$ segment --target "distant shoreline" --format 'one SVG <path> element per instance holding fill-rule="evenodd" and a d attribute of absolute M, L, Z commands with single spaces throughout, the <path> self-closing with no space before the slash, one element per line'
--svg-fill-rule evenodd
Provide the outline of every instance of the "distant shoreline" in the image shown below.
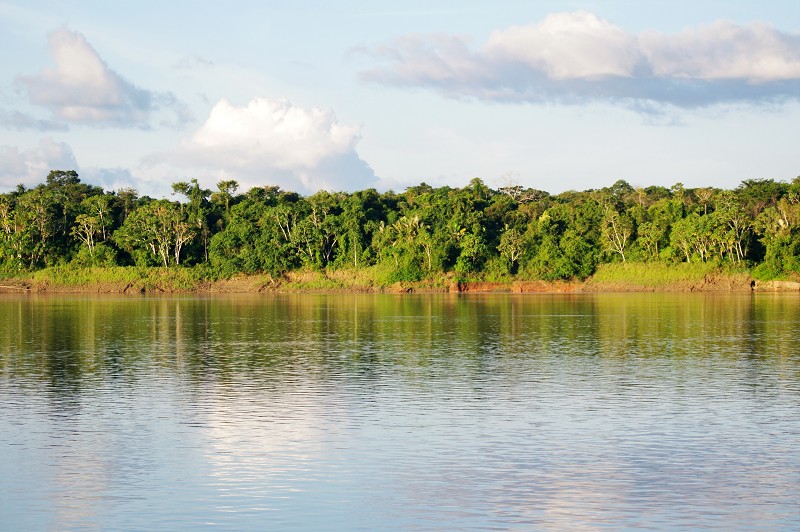
<path fill-rule="evenodd" d="M 198 294 L 231 293 L 463 293 L 588 293 L 611 292 L 800 292 L 800 282 L 793 280 L 756 280 L 746 271 L 731 272 L 716 268 L 663 267 L 643 264 L 617 264 L 603 266 L 592 276 L 584 280 L 560 281 L 517 279 L 490 280 L 482 279 L 460 279 L 450 274 L 436 279 L 383 284 L 370 277 L 369 272 L 347 271 L 320 272 L 316 271 L 292 272 L 277 278 L 266 274 L 238 275 L 225 279 L 210 279 L 192 268 L 145 268 L 123 267 L 75 269 L 50 268 L 24 276 L 0 279 L 0 293 L 165 294 L 194 293 Z"/>

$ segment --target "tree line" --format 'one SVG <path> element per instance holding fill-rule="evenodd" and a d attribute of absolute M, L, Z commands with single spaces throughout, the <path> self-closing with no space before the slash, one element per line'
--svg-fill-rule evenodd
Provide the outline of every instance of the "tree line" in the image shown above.
<path fill-rule="evenodd" d="M 321 191 L 307 197 L 272 186 L 256 187 L 239 194 L 237 181 L 219 181 L 216 191 L 203 188 L 196 179 L 172 183 L 174 199 L 154 199 L 127 188 L 109 192 L 81 181 L 76 171 L 54 170 L 37 186 L 0 194 L 0 272 L 8 276 L 56 265 L 83 267 L 126 265 L 174 267 L 202 265 L 218 276 L 257 273 L 279 275 L 292 270 L 360 269 L 377 266 L 387 281 L 413 281 L 453 272 L 462 277 L 493 279 L 582 279 L 591 275 L 599 264 L 607 262 L 709 262 L 745 266 L 762 278 L 800 274 L 800 176 L 790 183 L 766 179 L 745 180 L 734 190 L 652 186 L 638 189 L 621 180 L 606 188 L 552 195 L 544 191 L 513 185 L 492 189 L 476 178 L 463 188 L 414 186 L 400 193 L 370 189 L 350 193 Z"/>

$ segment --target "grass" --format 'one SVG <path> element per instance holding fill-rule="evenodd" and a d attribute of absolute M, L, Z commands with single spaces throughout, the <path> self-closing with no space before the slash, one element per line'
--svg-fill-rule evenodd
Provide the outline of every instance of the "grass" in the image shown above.
<path fill-rule="evenodd" d="M 145 268 L 130 266 L 79 268 L 67 266 L 56 266 L 33 272 L 30 276 L 31 283 L 35 286 L 54 286 L 77 289 L 95 287 L 99 289 L 105 288 L 114 291 L 122 291 L 127 288 L 136 291 L 194 291 L 200 283 L 211 280 L 209 270 L 203 267 L 187 268 Z"/>
<path fill-rule="evenodd" d="M 13 277 L 35 291 L 116 292 L 188 292 L 203 291 L 212 287 L 213 282 L 221 279 L 212 269 L 203 265 L 172 268 L 123 266 L 83 268 L 71 266 L 54 266 L 23 275 Z M 365 268 L 324 271 L 306 270 L 289 272 L 283 276 L 274 279 L 267 275 L 235 276 L 220 282 L 216 289 L 239 291 L 260 291 L 264 289 L 289 292 L 320 291 L 380 291 L 401 283 L 386 282 L 384 268 L 376 266 Z"/>
<path fill-rule="evenodd" d="M 208 266 L 199 265 L 194 267 L 150 268 L 128 266 L 77 268 L 73 266 L 55 266 L 13 278 L 20 284 L 37 291 L 96 292 L 183 292 L 212 291 L 235 292 L 277 291 L 286 292 L 402 292 L 406 291 L 435 292 L 449 291 L 460 282 L 491 282 L 510 285 L 523 278 L 511 276 L 464 276 L 452 272 L 442 275 L 433 275 L 418 281 L 395 281 L 386 266 L 377 265 L 363 268 L 323 271 L 309 270 L 293 271 L 277 278 L 267 275 L 236 276 L 223 280 Z M 708 289 L 712 285 L 736 289 L 749 283 L 750 272 L 744 268 L 722 267 L 709 263 L 651 263 L 629 262 L 598 265 L 596 273 L 583 285 L 590 291 L 618 290 L 631 291 Z"/>
<path fill-rule="evenodd" d="M 414 281 L 398 281 L 392 277 L 391 270 L 384 265 L 375 265 L 358 269 L 343 269 L 322 271 L 304 270 L 287 273 L 278 284 L 277 289 L 286 292 L 320 291 L 327 292 L 403 292 L 411 290 L 419 292 L 445 292 L 452 288 L 456 283 L 454 274 L 450 273 L 435 275 Z"/>
<path fill-rule="evenodd" d="M 661 288 L 689 283 L 701 283 L 709 276 L 739 276 L 747 274 L 747 270 L 742 268 L 721 267 L 711 263 L 652 263 L 629 262 L 623 263 L 600 264 L 589 282 L 591 284 L 617 284 L 645 288 Z"/>
<path fill-rule="evenodd" d="M 394 284 L 389 280 L 384 267 L 377 265 L 358 269 L 344 269 L 320 271 L 312 270 L 303 270 L 286 273 L 280 285 L 280 290 L 291 291 L 378 291 Z"/>

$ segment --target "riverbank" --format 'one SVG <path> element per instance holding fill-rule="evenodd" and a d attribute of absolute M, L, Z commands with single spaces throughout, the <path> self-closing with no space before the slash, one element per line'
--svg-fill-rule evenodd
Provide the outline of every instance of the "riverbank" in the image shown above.
<path fill-rule="evenodd" d="M 325 272 L 306 271 L 289 273 L 279 277 L 267 275 L 240 275 L 225 279 L 213 278 L 204 268 L 147 268 L 125 267 L 76 269 L 72 268 L 48 268 L 22 277 L 0 279 L 0 293 L 107 293 L 111 294 L 206 293 L 289 293 L 312 292 L 397 293 L 569 293 L 592 292 L 745 292 L 753 291 L 800 292 L 800 279 L 776 280 L 755 280 L 747 270 L 728 270 L 705 264 L 679 264 L 675 265 L 630 263 L 601 265 L 593 276 L 583 281 L 549 281 L 510 278 L 497 280 L 475 279 L 460 279 L 451 273 L 436 279 L 409 282 L 381 283 L 376 271 L 368 269 Z"/>

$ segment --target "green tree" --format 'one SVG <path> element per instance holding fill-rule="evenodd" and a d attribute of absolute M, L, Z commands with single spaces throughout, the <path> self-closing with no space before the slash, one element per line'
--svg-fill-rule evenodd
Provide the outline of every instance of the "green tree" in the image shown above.
<path fill-rule="evenodd" d="M 765 248 L 763 263 L 756 268 L 755 274 L 765 278 L 779 277 L 790 274 L 800 274 L 800 176 L 793 183 L 787 190 L 785 195 L 778 200 L 775 205 L 764 208 L 759 214 L 754 223 L 754 230 L 760 237 L 761 241 Z"/>
<path fill-rule="evenodd" d="M 188 222 L 185 214 L 179 206 L 166 200 L 157 200 L 141 207 L 132 212 L 126 219 L 122 226 L 114 233 L 115 240 L 133 256 L 138 264 L 147 265 L 160 264 L 166 267 L 172 264 L 177 265 L 181 264 L 181 252 L 185 243 L 192 239 L 194 227 Z"/>
<path fill-rule="evenodd" d="M 114 194 L 120 206 L 121 206 L 122 214 L 120 222 L 127 218 L 128 214 L 134 210 L 138 199 L 139 199 L 138 193 L 134 188 L 128 187 L 117 190 Z"/>
<path fill-rule="evenodd" d="M 626 262 L 625 251 L 626 247 L 633 232 L 633 222 L 626 214 L 620 214 L 612 205 L 606 205 L 604 209 L 604 215 L 601 227 L 601 231 L 604 238 L 604 243 L 607 250 L 619 254 L 623 262 Z"/>
<path fill-rule="evenodd" d="M 186 218 L 192 229 L 188 243 L 193 239 L 195 235 L 200 237 L 202 261 L 207 263 L 208 259 L 208 247 L 211 236 L 210 225 L 208 219 L 210 211 L 210 205 L 208 199 L 211 194 L 210 190 L 202 188 L 196 179 L 191 179 L 191 182 L 180 181 L 172 184 L 173 192 L 184 195 L 188 200 L 187 204 L 182 206 L 186 213 Z"/>
<path fill-rule="evenodd" d="M 637 242 L 644 251 L 646 260 L 659 260 L 660 243 L 665 233 L 665 228 L 659 226 L 657 223 L 648 221 L 641 224 L 637 229 L 638 237 Z"/>
<path fill-rule="evenodd" d="M 686 262 L 690 262 L 693 254 L 697 220 L 700 216 L 696 213 L 692 213 L 689 217 L 679 220 L 673 224 L 670 236 L 671 245 L 682 253 L 685 258 Z"/>
<path fill-rule="evenodd" d="M 102 236 L 101 229 L 101 222 L 98 217 L 86 214 L 81 214 L 77 216 L 75 224 L 72 229 L 72 235 L 80 240 L 87 246 L 90 256 L 94 256 L 95 244 L 95 240 Z"/>
<path fill-rule="evenodd" d="M 305 212 L 307 206 L 297 194 L 285 192 L 277 187 L 262 187 L 251 189 L 231 207 L 229 220 L 224 229 L 212 237 L 210 248 L 210 262 L 222 275 L 231 275 L 238 272 L 249 273 L 265 272 L 275 277 L 301 264 L 297 244 L 298 238 L 297 234 L 298 224 Z"/>
<path fill-rule="evenodd" d="M 423 275 L 423 266 L 425 259 L 423 242 L 425 238 L 424 234 L 426 230 L 418 215 L 411 218 L 403 216 L 390 225 L 381 225 L 378 230 L 377 243 L 381 250 L 382 257 L 389 260 L 394 267 L 392 276 L 390 280 L 401 281 L 412 281 L 419 280 Z"/>
<path fill-rule="evenodd" d="M 26 264 L 24 243 L 22 233 L 22 228 L 17 221 L 17 216 L 15 210 L 17 196 L 13 193 L 0 195 L 0 271 L 11 273 L 18 273 L 25 268 Z"/>
<path fill-rule="evenodd" d="M 56 262 L 61 258 L 68 258 L 74 247 L 71 231 L 75 221 L 76 216 L 82 212 L 82 201 L 89 197 L 102 195 L 103 191 L 101 187 L 86 184 L 81 182 L 77 172 L 73 171 L 53 170 L 48 175 L 45 184 L 38 187 L 48 197 L 52 207 L 52 233 L 48 247 L 49 261 Z"/>
<path fill-rule="evenodd" d="M 347 195 L 341 203 L 340 225 L 342 234 L 339 241 L 340 251 L 337 257 L 337 264 L 350 266 L 358 268 L 372 263 L 371 246 L 373 237 L 381 222 L 385 220 L 384 209 L 380 199 L 380 195 L 373 188 Z"/>
<path fill-rule="evenodd" d="M 480 225 L 471 231 L 465 234 L 460 243 L 460 253 L 455 266 L 455 271 L 462 273 L 471 273 L 479 271 L 486 260 L 488 253 L 488 249 L 480 231 Z"/>
<path fill-rule="evenodd" d="M 533 254 L 526 262 L 526 267 L 534 277 L 547 280 L 585 278 L 594 272 L 597 262 L 597 252 L 589 232 L 582 234 L 575 227 L 582 227 L 588 212 L 578 216 L 576 210 L 565 204 L 559 204 L 550 208 L 539 218 L 534 235 L 535 244 L 531 248 Z M 569 220 L 577 220 L 579 217 L 581 222 L 573 225 Z M 589 202 L 581 204 L 588 209 Z"/>
<path fill-rule="evenodd" d="M 212 195 L 212 201 L 216 201 L 224 206 L 224 219 L 228 222 L 230 214 L 230 205 L 235 193 L 239 187 L 239 183 L 234 180 L 224 180 L 217 183 L 218 192 Z"/>
<path fill-rule="evenodd" d="M 524 233 L 517 228 L 506 225 L 505 230 L 502 235 L 498 250 L 501 256 L 507 260 L 510 266 L 509 271 L 515 274 L 519 266 L 519 262 L 525 252 L 527 245 Z"/>
<path fill-rule="evenodd" d="M 718 194 L 715 200 L 717 208 L 714 214 L 718 224 L 723 225 L 727 227 L 727 235 L 731 243 L 731 247 L 734 254 L 735 261 L 740 262 L 745 259 L 747 252 L 747 243 L 752 230 L 753 220 L 747 215 L 739 198 L 732 191 L 723 191 Z"/>
<path fill-rule="evenodd" d="M 27 256 L 28 266 L 31 270 L 40 265 L 51 247 L 57 230 L 57 207 L 53 195 L 45 188 L 40 186 L 32 190 L 26 192 L 18 198 L 15 219 L 20 228 L 20 240 Z"/>

